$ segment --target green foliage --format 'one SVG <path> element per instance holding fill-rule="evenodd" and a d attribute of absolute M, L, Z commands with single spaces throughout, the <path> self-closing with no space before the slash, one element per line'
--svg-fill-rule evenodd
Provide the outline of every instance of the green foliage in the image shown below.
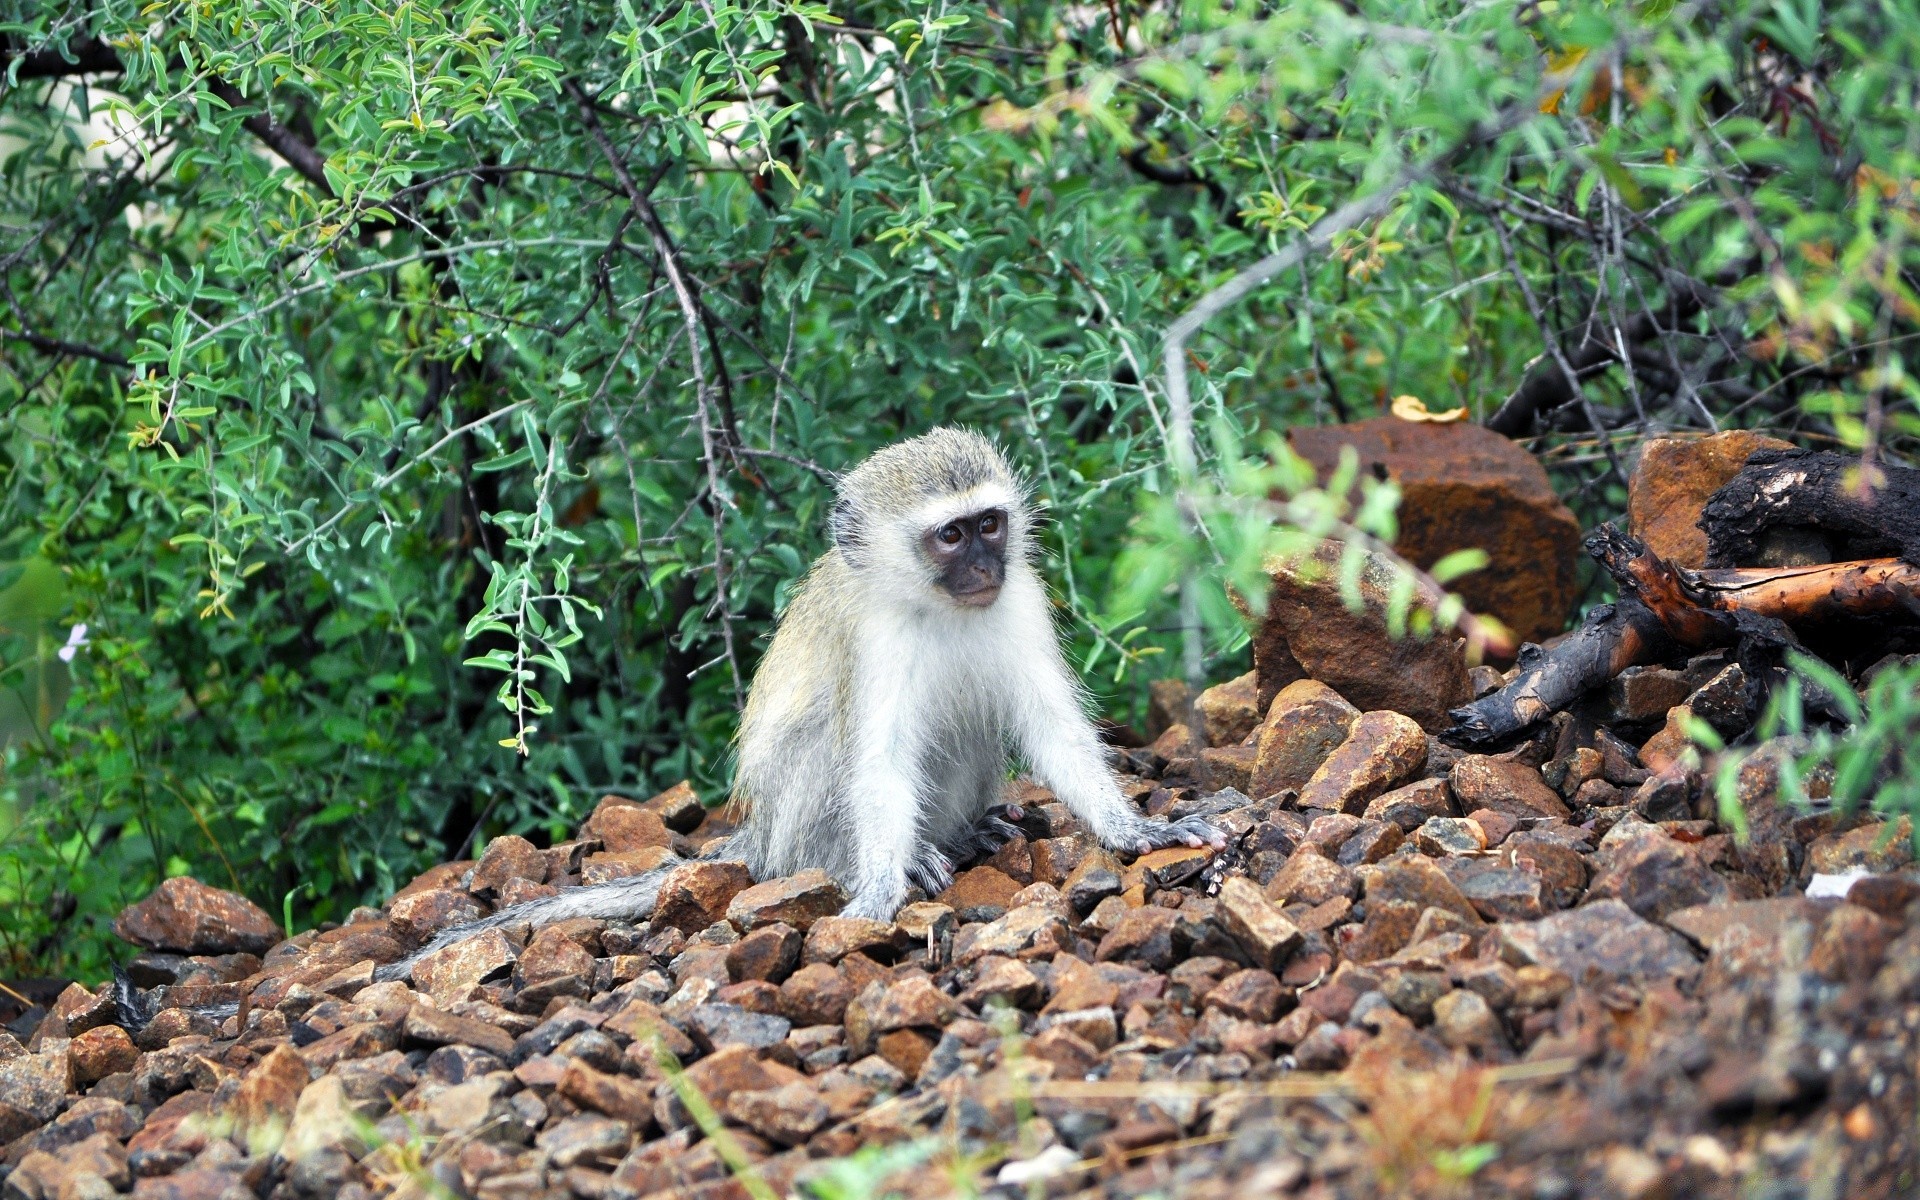
<path fill-rule="evenodd" d="M 1812 779 L 1820 782 L 1817 794 L 1844 813 L 1864 809 L 1886 817 L 1908 816 L 1920 831 L 1920 657 L 1889 660 L 1868 675 L 1863 695 L 1828 664 L 1807 654 L 1790 654 L 1790 675 L 1772 692 L 1751 739 L 1763 745 L 1778 737 L 1787 751 L 1777 758 L 1778 795 L 1784 801 L 1805 806 L 1810 801 Z M 1714 775 L 1720 813 L 1736 830 L 1744 832 L 1746 822 L 1739 791 L 1740 772 L 1753 751 L 1726 753 Z M 1711 750 L 1724 749 L 1709 727 L 1694 731 L 1694 739 Z"/>
<path fill-rule="evenodd" d="M 1615 515 L 1626 432 L 1689 423 L 1765 424 L 1896 453 L 1916 434 L 1910 373 L 1918 21 L 1911 4 L 1288 4 L 1273 7 L 716 0 L 668 6 L 492 0 L 396 5 L 0 0 L 0 562 L 26 567 L 39 603 L 0 609 L 0 682 L 11 688 L 0 817 L 0 941 L 15 968 L 100 975 L 111 914 L 168 873 L 191 870 L 307 922 L 327 920 L 504 830 L 563 837 L 606 789 L 645 793 L 684 777 L 719 798 L 738 695 L 792 583 L 821 549 L 829 475 L 890 440 L 944 421 L 981 426 L 1008 445 L 1050 510 L 1045 563 L 1100 702 L 1124 716 L 1185 634 L 1167 563 L 1205 568 L 1208 669 L 1231 669 L 1245 637 L 1222 584 L 1255 587 L 1270 436 L 1292 424 L 1370 414 L 1400 393 L 1486 417 L 1527 374 L 1550 331 L 1573 349 L 1664 309 L 1683 276 L 1721 288 L 1717 300 L 1542 410 L 1542 451 L 1583 517 Z M 1381 208 L 1211 320 L 1189 346 L 1202 447 L 1191 508 L 1177 508 L 1160 338 L 1178 314 L 1256 260 L 1312 239 L 1355 196 Z M 1385 488 L 1333 523 L 1386 536 Z M 1307 488 L 1287 491 L 1289 520 L 1326 521 Z"/>

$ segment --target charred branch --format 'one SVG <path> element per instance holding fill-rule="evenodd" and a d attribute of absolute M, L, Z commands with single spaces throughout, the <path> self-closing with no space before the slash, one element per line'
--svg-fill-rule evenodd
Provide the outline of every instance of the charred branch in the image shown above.
<path fill-rule="evenodd" d="M 1826 451 L 1773 450 L 1757 452 L 1738 475 L 1717 491 L 1707 504 L 1699 526 L 1708 535 L 1708 566 L 1764 565 L 1786 553 L 1829 559 L 1891 555 L 1920 566 L 1920 470 L 1883 464 L 1868 468 L 1874 477 L 1862 479 L 1861 460 Z"/>

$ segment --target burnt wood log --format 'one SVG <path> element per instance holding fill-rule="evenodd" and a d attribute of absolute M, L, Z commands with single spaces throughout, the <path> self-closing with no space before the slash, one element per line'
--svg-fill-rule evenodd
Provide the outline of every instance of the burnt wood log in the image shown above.
<path fill-rule="evenodd" d="M 1811 547 L 1813 557 L 1832 561 L 1891 556 L 1920 567 L 1920 470 L 1883 464 L 1874 466 L 1875 477 L 1862 488 L 1860 459 L 1830 452 L 1771 450 L 1754 453 L 1741 472 L 1712 495 L 1698 524 L 1708 539 L 1708 568 L 1768 565 L 1782 547 Z"/>
<path fill-rule="evenodd" d="M 1679 653 L 1731 646 L 1746 669 L 1754 704 L 1785 648 L 1800 645 L 1794 626 L 1816 626 L 1875 616 L 1920 624 L 1920 566 L 1896 557 L 1795 567 L 1688 570 L 1665 562 L 1631 537 L 1606 524 L 1587 541 L 1587 550 L 1620 584 L 1620 602 L 1594 610 L 1584 626 L 1552 649 L 1523 648 L 1520 674 L 1499 690 L 1448 713 L 1456 724 L 1440 736 L 1450 744 L 1476 747 L 1498 744 L 1526 730 L 1630 666 L 1660 661 Z"/>

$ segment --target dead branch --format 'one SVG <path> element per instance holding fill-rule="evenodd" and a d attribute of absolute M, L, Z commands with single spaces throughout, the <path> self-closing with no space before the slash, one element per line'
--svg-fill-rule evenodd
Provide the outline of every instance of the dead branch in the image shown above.
<path fill-rule="evenodd" d="M 1587 541 L 1588 552 L 1620 583 L 1621 601 L 1595 610 L 1582 627 L 1553 648 L 1523 647 L 1518 675 L 1499 690 L 1450 712 L 1456 724 L 1441 736 L 1454 744 L 1476 747 L 1501 743 L 1570 704 L 1630 666 L 1662 661 L 1678 652 L 1738 646 L 1744 658 L 1798 644 L 1795 628 L 1889 615 L 1920 623 L 1920 568 L 1895 557 L 1798 567 L 1692 570 L 1676 567 L 1648 551 L 1638 540 L 1606 524 Z"/>
<path fill-rule="evenodd" d="M 1781 542 L 1812 538 L 1830 541 L 1821 557 L 1857 559 L 1889 554 L 1920 566 L 1920 470 L 1879 463 L 1871 469 L 1875 478 L 1862 480 L 1860 459 L 1829 452 L 1774 450 L 1754 453 L 1740 473 L 1712 496 L 1699 523 L 1707 538 L 1709 567 L 1760 565 Z"/>

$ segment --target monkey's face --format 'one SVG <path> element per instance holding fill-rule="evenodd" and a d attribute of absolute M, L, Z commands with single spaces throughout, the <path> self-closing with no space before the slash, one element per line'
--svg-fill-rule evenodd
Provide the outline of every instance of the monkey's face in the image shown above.
<path fill-rule="evenodd" d="M 999 508 L 990 508 L 955 518 L 927 531 L 922 538 L 923 549 L 935 569 L 937 586 L 959 604 L 968 607 L 988 607 L 997 599 L 1005 580 L 1009 521 L 1007 512 Z"/>

